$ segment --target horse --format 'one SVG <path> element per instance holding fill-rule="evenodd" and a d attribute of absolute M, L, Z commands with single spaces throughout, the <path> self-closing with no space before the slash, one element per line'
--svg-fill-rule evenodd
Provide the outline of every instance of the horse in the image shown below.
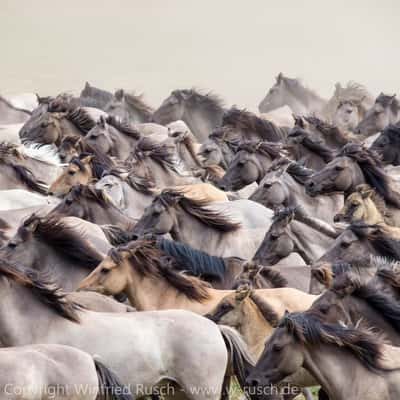
<path fill-rule="evenodd" d="M 101 178 L 107 171 L 109 167 L 113 167 L 115 165 L 105 165 L 98 161 L 96 156 L 88 153 L 82 153 L 78 156 L 73 157 L 69 163 L 62 172 L 51 184 L 48 190 L 48 193 L 62 198 L 64 196 L 70 191 L 73 186 L 79 184 L 86 185 L 93 181 Z"/>
<path fill-rule="evenodd" d="M 381 287 L 377 287 L 372 279 L 367 283 L 363 283 L 359 281 L 359 277 L 353 277 L 350 271 L 336 275 L 331 285 L 311 306 L 310 310 L 322 316 L 325 322 L 334 323 L 343 322 L 347 324 L 357 324 L 360 319 L 368 326 L 375 329 L 378 334 L 384 334 L 386 339 L 392 344 L 398 346 L 400 345 L 400 325 L 398 321 L 400 314 L 400 309 L 397 304 L 397 300 L 385 292 Z"/>
<path fill-rule="evenodd" d="M 255 203 L 250 203 L 246 206 L 241 207 L 241 203 L 236 210 L 236 218 L 230 217 L 235 211 L 236 202 L 220 203 L 211 203 L 207 201 L 190 199 L 186 197 L 179 191 L 171 189 L 164 189 L 146 209 L 144 213 L 133 229 L 128 235 L 131 239 L 137 239 L 142 236 L 152 233 L 158 235 L 170 233 L 173 239 L 187 244 L 199 250 L 205 251 L 211 255 L 226 257 L 236 256 L 245 259 L 251 258 L 270 224 L 271 211 L 261 206 L 257 207 Z"/>
<path fill-rule="evenodd" d="M 233 107 L 230 109 L 225 111 L 222 121 L 222 127 L 232 130 L 233 133 L 244 140 L 260 140 L 272 142 L 282 142 L 286 139 L 289 128 L 276 126 L 272 121 L 260 117 L 255 114 L 244 109 L 240 109 Z"/>
<path fill-rule="evenodd" d="M 133 226 L 135 221 L 112 203 L 104 192 L 95 188 L 94 185 L 86 185 L 76 184 L 70 191 L 50 213 L 52 215 L 57 214 L 65 216 L 73 216 L 98 225 L 118 225 L 120 228 L 128 230 Z"/>
<path fill-rule="evenodd" d="M 380 93 L 372 107 L 367 112 L 365 116 L 356 127 L 355 131 L 357 134 L 361 134 L 365 136 L 370 136 L 383 130 L 390 124 L 396 124 L 400 119 L 400 102 L 396 99 L 396 95 L 388 95 Z"/>
<path fill-rule="evenodd" d="M 4 125 L 13 124 L 18 124 L 26 122 L 30 117 L 32 113 L 28 110 L 19 108 L 13 105 L 12 103 L 2 96 L 0 96 L 0 124 Z"/>
<path fill-rule="evenodd" d="M 314 224 L 309 223 L 312 219 L 308 218 L 301 222 L 301 215 L 300 220 L 296 220 L 296 212 L 299 219 L 298 212 L 295 208 L 289 207 L 275 213 L 273 222 L 256 252 L 253 258 L 256 262 L 265 265 L 272 265 L 276 264 L 285 257 L 294 252 L 298 253 L 307 265 L 311 264 L 322 256 L 338 234 L 328 226 L 325 226 L 322 221 L 314 220 Z"/>
<path fill-rule="evenodd" d="M 397 399 L 400 394 L 399 372 L 400 366 L 398 359 L 400 349 L 386 344 L 371 331 L 351 326 L 327 323 L 313 312 L 301 312 L 287 313 L 282 319 L 272 335 L 267 342 L 260 358 L 247 380 L 248 386 L 264 386 L 277 383 L 289 375 L 297 371 L 302 367 L 309 371 L 316 379 L 329 399 L 337 400 L 369 398 L 373 399 L 380 398 L 390 400 Z M 339 367 L 332 369 L 332 364 Z"/>
<path fill-rule="evenodd" d="M 143 137 L 137 144 L 135 148 L 131 151 L 128 164 L 135 170 L 138 175 L 152 180 L 158 188 L 163 188 L 173 186 L 191 184 L 199 181 L 180 164 L 176 152 L 176 148 L 174 144 L 160 143 L 149 137 Z"/>
<path fill-rule="evenodd" d="M 195 277 L 186 275 L 181 273 L 182 267 L 176 266 L 177 260 L 166 256 L 164 252 L 155 247 L 153 241 L 145 240 L 134 241 L 120 247 L 111 249 L 105 259 L 85 278 L 80 283 L 78 289 L 94 291 L 107 295 L 126 294 L 132 306 L 141 311 L 168 309 L 186 309 L 203 315 L 211 311 L 222 298 L 235 291 L 223 290 L 217 290 Z M 302 304 L 309 304 L 315 297 L 293 288 L 275 288 L 273 289 L 260 289 L 256 292 L 266 300 L 270 299 L 277 312 L 283 313 L 286 307 L 298 307 Z"/>
<path fill-rule="evenodd" d="M 115 92 L 113 97 L 110 101 L 105 107 L 104 111 L 113 116 L 118 118 L 123 121 L 126 121 L 132 123 L 145 123 L 151 121 L 153 112 L 152 108 L 145 103 L 142 95 L 136 95 L 133 93 L 127 93 L 122 89 L 120 89 Z"/>
<path fill-rule="evenodd" d="M 19 227 L 15 235 L 9 239 L 0 251 L 2 258 L 29 268 L 40 270 L 54 269 L 56 282 L 68 291 L 74 290 L 81 279 L 100 262 L 110 247 L 100 228 L 80 223 L 75 220 L 66 219 L 59 216 L 51 216 L 41 217 L 33 215 L 24 220 Z"/>
<path fill-rule="evenodd" d="M 312 137 L 312 135 L 304 129 L 296 126 L 289 132 L 287 139 L 287 145 L 288 143 L 290 153 L 294 159 L 306 167 L 316 171 L 320 170 L 334 158 L 335 154 L 322 140 Z"/>
<path fill-rule="evenodd" d="M 174 121 L 183 120 L 200 143 L 204 142 L 208 136 L 217 126 L 221 126 L 224 109 L 222 100 L 216 95 L 211 93 L 203 94 L 194 89 L 184 89 L 182 90 L 174 90 L 169 97 L 165 99 L 157 110 L 153 114 L 153 121 L 162 125 L 166 125 Z"/>
<path fill-rule="evenodd" d="M 84 136 L 94 127 L 95 121 L 86 109 L 79 107 L 72 107 L 68 104 L 61 101 L 54 101 L 48 104 L 46 109 L 40 110 L 37 114 L 34 112 L 29 120 L 25 123 L 20 132 L 20 138 L 23 143 L 30 142 L 44 144 L 55 144 L 57 147 L 61 142 L 62 138 L 66 136 Z"/>
<path fill-rule="evenodd" d="M 258 360 L 262 353 L 267 338 L 271 336 L 281 317 L 274 309 L 273 304 L 259 296 L 256 291 L 245 285 L 236 289 L 235 293 L 230 294 L 224 297 L 212 311 L 205 316 L 216 323 L 230 326 L 236 329 L 242 336 L 249 347 L 254 359 Z M 300 386 L 304 385 L 309 386 L 312 378 L 308 376 L 294 376 L 282 384 L 290 382 L 290 385 L 295 385 L 296 383 Z M 309 393 L 305 393 L 306 398 L 312 398 Z"/>
<path fill-rule="evenodd" d="M 24 346 L 12 347 L 0 350 L 1 358 L 0 367 L 3 371 L 0 380 L 1 394 L 2 398 L 15 399 L 23 398 L 27 400 L 35 400 L 40 398 L 59 397 L 68 400 L 105 400 L 109 399 L 118 400 L 133 400 L 130 392 L 124 388 L 116 375 L 99 360 L 85 352 L 69 346 L 53 344 L 42 345 L 38 344 Z"/>
<path fill-rule="evenodd" d="M 254 363 L 238 333 L 227 327 L 220 327 L 205 318 L 184 310 L 174 310 L 119 314 L 101 313 L 82 310 L 74 303 L 68 301 L 58 287 L 31 271 L 22 271 L 3 261 L 0 266 L 1 282 L 0 318 L 1 322 L 0 335 L 4 346 L 18 346 L 30 344 L 50 344 L 54 343 L 75 347 L 90 354 L 97 354 L 104 363 L 119 376 L 122 385 L 129 385 L 133 396 L 140 397 L 151 392 L 154 386 L 168 383 L 181 389 L 190 400 L 208 399 L 217 400 L 225 389 L 224 378 L 228 368 L 233 368 L 234 373 L 243 378 L 242 370 L 245 366 L 249 367 Z M 207 395 L 193 391 L 195 387 L 209 388 Z M 14 318 L 9 318 L 11 311 Z"/>
<path fill-rule="evenodd" d="M 384 170 L 380 161 L 374 153 L 358 144 L 350 143 L 343 147 L 335 159 L 326 165 L 324 169 L 312 175 L 305 184 L 307 194 L 311 196 L 316 196 L 320 194 L 336 192 L 344 192 L 346 196 L 352 193 L 358 185 L 367 183 L 376 190 L 377 193 L 384 198 L 388 207 L 400 208 L 400 197 L 394 186 L 390 176 Z"/>
<path fill-rule="evenodd" d="M 232 161 L 238 149 L 240 142 L 240 138 L 236 134 L 232 134 L 232 130 L 225 127 L 223 128 L 219 128 L 213 131 L 205 142 L 201 146 L 198 154 L 202 159 L 202 165 L 206 167 L 213 166 L 219 166 L 226 170 Z"/>
<path fill-rule="evenodd" d="M 283 146 L 280 144 L 256 140 L 254 140 L 241 142 L 233 159 L 229 165 L 224 176 L 218 183 L 218 187 L 226 191 L 232 190 L 237 191 L 254 182 L 260 183 L 274 160 L 282 155 Z"/>
<path fill-rule="evenodd" d="M 93 86 L 88 82 L 86 82 L 84 87 L 80 93 L 79 102 L 82 106 L 96 108 L 101 110 L 105 110 L 107 105 L 112 101 L 114 97 L 112 93 L 102 89 L 97 88 Z"/>
<path fill-rule="evenodd" d="M 370 150 L 378 153 L 382 162 L 387 165 L 390 164 L 396 166 L 400 165 L 400 155 L 398 151 L 400 142 L 400 124 L 395 125 L 389 124 L 391 125 L 386 126 L 381 133 L 375 140 L 370 147 Z"/>
<path fill-rule="evenodd" d="M 278 210 L 284 207 L 301 207 L 307 215 L 311 215 L 326 222 L 331 223 L 335 215 L 339 212 L 343 205 L 343 195 L 334 193 L 325 195 L 324 194 L 313 197 L 311 197 L 306 193 L 305 184 L 309 178 L 313 175 L 314 171 L 304 167 L 299 163 L 291 161 L 285 158 L 279 158 L 274 161 L 257 188 L 249 198 L 249 199 L 259 203 L 273 210 Z"/>
<path fill-rule="evenodd" d="M 361 220 L 368 224 L 379 224 L 384 225 L 387 230 L 392 229 L 394 236 L 398 231 L 398 227 L 400 222 L 398 217 L 399 213 L 395 209 L 391 209 L 391 212 L 387 211 L 385 202 L 380 195 L 377 194 L 375 190 L 366 184 L 362 184 L 357 186 L 355 191 L 346 198 L 343 208 L 335 215 L 334 220 L 336 222 L 345 222 L 350 223 L 354 221 Z"/>
<path fill-rule="evenodd" d="M 0 145 L 0 164 L 1 168 L 0 181 L 0 190 L 19 189 L 23 189 L 42 194 L 47 194 L 47 184 L 34 175 L 31 168 L 37 169 L 45 175 L 45 179 L 49 177 L 44 172 L 51 174 L 50 169 L 54 172 L 54 170 L 51 166 L 31 157 L 29 159 L 19 147 L 15 145 L 2 142 Z"/>
<path fill-rule="evenodd" d="M 99 153 L 100 153 L 115 157 L 123 161 L 127 159 L 139 140 L 142 136 L 138 130 L 133 126 L 124 122 L 121 122 L 113 116 L 105 117 L 101 117 L 97 122 L 82 140 L 85 145 L 88 145 Z"/>
<path fill-rule="evenodd" d="M 312 113 L 321 113 L 327 103 L 327 101 L 319 96 L 313 91 L 303 86 L 299 80 L 286 77 L 281 73 L 279 73 L 274 84 L 269 90 L 267 94 L 260 103 L 258 108 L 260 113 L 266 113 L 278 108 L 286 105 L 290 107 L 295 115 L 306 115 Z"/>
<path fill-rule="evenodd" d="M 332 121 L 340 130 L 355 132 L 358 125 L 364 118 L 368 109 L 365 106 L 362 101 L 356 100 L 346 99 L 348 100 L 341 100 L 338 105 L 333 117 Z"/>

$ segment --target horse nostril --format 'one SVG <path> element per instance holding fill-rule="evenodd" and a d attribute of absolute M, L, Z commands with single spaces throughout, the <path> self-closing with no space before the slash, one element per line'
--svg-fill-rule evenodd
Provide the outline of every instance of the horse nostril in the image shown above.
<path fill-rule="evenodd" d="M 340 215 L 342 214 L 336 214 L 333 219 L 334 222 L 340 222 L 342 216 Z"/>
<path fill-rule="evenodd" d="M 247 385 L 252 387 L 256 387 L 259 386 L 260 382 L 258 379 L 248 379 L 250 380 L 246 380 Z"/>
<path fill-rule="evenodd" d="M 131 233 L 131 240 L 134 241 L 138 240 L 139 239 L 139 235 L 133 233 L 132 235 Z"/>
<path fill-rule="evenodd" d="M 314 185 L 315 185 L 313 181 L 309 181 L 308 183 L 307 181 L 307 186 L 310 187 L 314 187 Z"/>
<path fill-rule="evenodd" d="M 54 194 L 52 191 L 48 191 L 48 195 L 53 196 Z"/>

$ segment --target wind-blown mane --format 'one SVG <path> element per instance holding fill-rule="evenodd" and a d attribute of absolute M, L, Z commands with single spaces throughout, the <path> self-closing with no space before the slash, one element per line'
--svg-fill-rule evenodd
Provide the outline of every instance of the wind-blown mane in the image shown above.
<path fill-rule="evenodd" d="M 61 100 L 60 101 L 54 100 L 56 101 L 50 103 L 48 108 L 48 112 L 65 112 L 65 118 L 69 120 L 82 134 L 86 134 L 94 127 L 96 123 L 86 110 L 84 108 L 71 105 L 71 104 Z"/>
<path fill-rule="evenodd" d="M 304 116 L 303 118 L 318 131 L 322 133 L 327 140 L 331 138 L 338 142 L 342 146 L 349 142 L 349 136 L 344 132 L 336 126 L 320 119 L 314 116 Z"/>
<path fill-rule="evenodd" d="M 287 173 L 296 181 L 302 185 L 306 184 L 305 183 L 311 175 L 313 175 L 314 171 L 305 167 L 299 163 L 295 162 L 291 162 L 286 170 Z"/>
<path fill-rule="evenodd" d="M 260 296 L 259 296 L 255 290 L 251 290 L 249 296 L 261 313 L 266 321 L 270 323 L 272 327 L 276 327 L 277 326 L 279 321 L 279 317 L 278 315 L 273 308 L 269 305 L 267 301 L 265 300 Z"/>
<path fill-rule="evenodd" d="M 144 117 L 146 121 L 150 121 L 152 117 L 154 110 L 148 105 L 144 102 L 143 98 L 143 94 L 138 95 L 133 92 L 131 93 L 126 92 L 122 89 L 120 89 L 115 92 L 115 98 L 118 99 L 123 97 L 125 101 L 132 109 L 140 112 Z"/>
<path fill-rule="evenodd" d="M 390 237 L 388 232 L 386 232 L 383 226 L 378 224 L 372 225 L 367 224 L 362 221 L 354 221 L 349 225 L 349 229 L 359 238 L 365 238 L 369 240 L 369 241 L 375 249 L 381 256 L 400 261 L 400 241 L 394 239 Z M 372 237 L 369 233 L 370 229 L 376 233 Z"/>
<path fill-rule="evenodd" d="M 156 188 L 156 184 L 149 176 L 145 176 L 145 177 L 137 175 L 134 169 L 127 171 L 119 169 L 113 169 L 106 174 L 111 175 L 118 177 L 123 180 L 130 186 L 135 190 L 139 192 L 144 194 L 153 195 Z M 126 178 L 120 175 L 127 174 Z"/>
<path fill-rule="evenodd" d="M 223 127 L 228 126 L 242 130 L 245 134 L 254 133 L 258 135 L 261 139 L 276 142 L 282 141 L 286 136 L 286 130 L 277 126 L 270 121 L 259 117 L 245 109 L 241 110 L 235 107 L 233 107 L 226 111 L 223 117 L 222 124 Z"/>
<path fill-rule="evenodd" d="M 23 267 L 19 268 L 2 259 L 0 265 L 0 276 L 3 276 L 31 290 L 39 298 L 41 302 L 53 309 L 56 313 L 62 317 L 74 322 L 79 323 L 80 319 L 79 318 L 78 310 L 82 310 L 81 306 L 67 299 L 65 293 L 45 275 L 34 270 L 27 269 Z"/>
<path fill-rule="evenodd" d="M 188 276 L 181 272 L 182 268 L 179 265 L 175 267 L 176 261 L 172 258 L 165 255 L 161 250 L 157 248 L 153 240 L 139 240 L 120 247 L 111 249 L 108 255 L 117 263 L 121 262 L 122 258 L 120 253 L 124 251 L 129 253 L 128 261 L 131 265 L 141 276 L 145 276 L 165 279 L 171 285 L 180 292 L 190 299 L 201 302 L 208 299 L 209 295 L 208 291 L 209 285 L 196 277 Z"/>
<path fill-rule="evenodd" d="M 290 217 L 289 221 L 295 217 L 296 211 L 296 206 L 291 206 L 281 209 L 277 209 L 274 213 L 273 220 L 273 224 L 284 220 L 289 217 Z"/>
<path fill-rule="evenodd" d="M 357 163 L 362 171 L 367 183 L 371 186 L 390 204 L 400 209 L 400 194 L 394 191 L 391 185 L 390 178 L 384 170 L 380 161 L 374 153 L 358 144 L 350 143 L 343 147 L 338 156 L 341 157 L 349 157 Z"/>
<path fill-rule="evenodd" d="M 380 289 L 376 288 L 374 285 L 362 283 L 359 279 L 355 279 L 353 275 L 342 275 L 340 279 L 335 281 L 332 287 L 333 292 L 343 293 L 362 299 L 388 321 L 388 322 L 396 331 L 400 333 L 400 307 L 397 301 L 391 296 L 385 293 Z"/>
<path fill-rule="evenodd" d="M 197 89 L 193 88 L 188 90 L 186 89 L 173 91 L 172 94 L 178 98 L 182 98 L 187 100 L 194 105 L 200 105 L 210 111 L 217 112 L 223 112 L 223 102 L 221 98 L 217 95 L 211 92 L 205 93 L 204 94 L 200 92 Z"/>
<path fill-rule="evenodd" d="M 241 142 L 237 150 L 238 152 L 243 150 L 249 153 L 256 153 L 274 159 L 280 156 L 283 148 L 281 144 L 272 142 L 253 140 L 247 140 Z"/>
<path fill-rule="evenodd" d="M 303 129 L 299 128 L 294 129 L 289 135 L 289 137 L 295 137 L 302 136 L 301 143 L 303 146 L 320 157 L 327 163 L 331 161 L 334 157 L 334 152 L 321 140 L 316 139 L 311 137 L 309 133 Z"/>
<path fill-rule="evenodd" d="M 197 200 L 185 197 L 184 193 L 174 189 L 164 189 L 161 193 L 154 201 L 159 201 L 168 207 L 178 204 L 180 206 L 189 214 L 197 219 L 204 224 L 210 227 L 223 232 L 229 232 L 238 230 L 241 226 L 240 223 L 232 221 L 229 216 L 221 212 L 215 211 L 207 207 L 210 205 L 209 201 L 203 200 Z"/>
<path fill-rule="evenodd" d="M 178 261 L 184 271 L 186 271 L 195 276 L 202 277 L 212 277 L 222 281 L 224 278 L 225 270 L 225 266 L 223 258 L 210 255 L 202 251 L 195 249 L 184 243 L 162 238 L 157 240 L 156 246 L 166 254 Z"/>
<path fill-rule="evenodd" d="M 32 112 L 26 109 L 20 108 L 15 106 L 8 100 L 2 96 L 0 94 L 0 102 L 2 102 L 8 107 L 16 111 L 22 112 L 26 114 L 28 115 L 26 116 L 31 116 Z"/>
<path fill-rule="evenodd" d="M 179 169 L 175 152 L 170 148 L 164 144 L 158 142 L 148 137 L 144 137 L 139 140 L 131 154 L 131 159 L 141 163 L 145 158 L 150 158 L 156 162 L 163 167 L 171 170 L 177 173 L 177 174 L 181 174 L 182 171 Z"/>
<path fill-rule="evenodd" d="M 137 140 L 141 139 L 141 135 L 139 131 L 133 126 L 124 121 L 122 121 L 116 117 L 110 115 L 106 118 L 105 122 L 110 125 L 116 129 L 120 132 L 125 134 Z"/>
<path fill-rule="evenodd" d="M 24 157 L 22 153 L 18 149 L 16 145 L 4 142 L 0 142 L 0 163 L 6 166 L 11 167 L 16 175 L 20 181 L 33 191 L 43 194 L 47 194 L 47 184 L 43 181 L 36 178 L 33 173 L 30 169 L 18 163 L 18 161 L 23 161 Z"/>
<path fill-rule="evenodd" d="M 107 104 L 114 99 L 113 94 L 105 90 L 97 88 L 93 86 L 86 82 L 85 86 L 80 94 L 80 102 L 82 106 L 88 107 L 92 107 L 100 109 L 104 109 Z"/>
<path fill-rule="evenodd" d="M 62 217 L 54 215 L 43 217 L 39 217 L 34 214 L 26 219 L 18 229 L 18 234 L 23 237 L 28 234 L 31 224 L 35 224 L 36 226 L 33 232 L 33 236 L 46 243 L 49 247 L 50 246 L 77 265 L 88 268 L 90 270 L 94 268 L 101 262 L 103 258 L 101 254 L 97 252 L 77 230 L 72 228 L 62 221 Z"/>
<path fill-rule="evenodd" d="M 382 370 L 380 363 L 382 357 L 381 342 L 377 340 L 376 335 L 369 331 L 364 331 L 351 327 L 345 327 L 339 324 L 323 323 L 314 312 L 295 312 L 285 315 L 279 323 L 278 327 L 283 327 L 299 341 L 306 345 L 315 345 L 322 344 L 333 345 L 349 351 L 364 365 L 369 369 L 373 371 Z"/>

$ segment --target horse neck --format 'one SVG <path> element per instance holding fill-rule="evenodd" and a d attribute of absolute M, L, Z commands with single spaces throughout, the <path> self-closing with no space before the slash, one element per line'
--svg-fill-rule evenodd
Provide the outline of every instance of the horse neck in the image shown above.
<path fill-rule="evenodd" d="M 141 276 L 131 267 L 130 272 L 129 283 L 125 291 L 131 304 L 139 311 L 147 311 L 167 309 L 183 309 L 192 311 L 197 313 L 204 314 L 211 310 L 214 305 L 219 299 L 210 305 L 206 302 L 202 303 L 190 299 L 170 284 L 162 277 L 155 277 Z"/>
<path fill-rule="evenodd" d="M 248 298 L 244 300 L 243 306 L 244 308 L 242 315 L 243 315 L 243 320 L 239 329 L 238 329 L 253 355 L 258 359 L 263 351 L 266 338 L 267 338 L 273 333 L 273 328 L 267 320 L 264 317 L 254 302 Z"/>
<path fill-rule="evenodd" d="M 345 191 L 346 195 L 348 195 L 355 191 L 357 186 L 366 183 L 364 175 L 361 169 L 356 161 L 352 160 L 349 158 L 350 161 L 352 161 L 350 165 L 351 165 L 351 170 L 352 171 L 348 172 L 352 174 L 352 182 L 350 186 Z"/>
<path fill-rule="evenodd" d="M 376 375 L 370 372 L 348 351 L 337 346 L 323 344 L 316 346 L 305 346 L 304 362 L 303 366 L 316 379 L 327 394 L 330 399 L 341 400 L 347 400 L 351 398 L 356 398 L 357 390 L 357 382 L 373 382 Z"/>
<path fill-rule="evenodd" d="M 174 240 L 183 242 L 196 249 L 199 249 L 199 239 L 205 248 L 207 243 L 211 243 L 215 241 L 219 241 L 224 233 L 217 230 L 204 224 L 184 210 L 183 208 L 178 205 L 175 209 L 176 211 L 176 220 L 170 234 Z"/>
<path fill-rule="evenodd" d="M 129 207 L 129 203 L 136 206 L 142 210 L 143 208 L 148 206 L 151 202 L 153 200 L 154 196 L 150 194 L 143 193 L 135 189 L 125 182 L 123 182 L 122 187 L 124 200 L 124 209 Z"/>
<path fill-rule="evenodd" d="M 378 209 L 373 201 L 369 198 L 365 200 L 364 201 L 364 205 L 365 209 L 364 216 L 364 221 L 368 224 L 377 224 L 384 223 L 384 218 Z"/>
<path fill-rule="evenodd" d="M 37 250 L 40 255 L 40 259 L 35 261 L 35 265 L 29 267 L 36 269 L 39 265 L 39 270 L 45 272 L 51 267 L 52 277 L 58 286 L 63 288 L 66 291 L 75 291 L 79 283 L 91 271 L 88 269 L 77 265 L 77 263 L 67 259 L 64 255 L 59 253 L 51 246 L 39 240 L 35 240 L 33 245 Z"/>
<path fill-rule="evenodd" d="M 65 117 L 64 117 L 59 120 L 60 128 L 62 133 L 62 137 L 69 136 L 77 136 L 81 137 L 85 134 L 81 130 L 77 128 L 74 124 Z"/>
<path fill-rule="evenodd" d="M 30 289 L 25 288 L 20 285 L 2 278 L 0 284 L 1 289 L 0 314 L 0 341 L 3 346 L 17 346 L 35 343 L 40 343 L 41 338 L 45 336 L 48 328 L 56 318 L 62 318 L 55 315 L 54 311 L 49 308 L 36 297 L 32 293 Z M 40 323 L 37 322 L 40 318 Z M 68 323 L 71 322 L 64 320 Z"/>
<path fill-rule="evenodd" d="M 132 149 L 136 144 L 138 140 L 132 137 L 130 137 L 120 132 L 114 128 L 112 128 L 112 132 L 110 135 L 112 139 L 113 144 L 112 155 L 117 157 L 122 160 L 126 159 L 129 155 Z"/>
<path fill-rule="evenodd" d="M 218 126 L 221 122 L 223 110 L 217 111 L 202 110 L 186 103 L 185 105 L 185 109 L 182 120 L 186 123 L 190 130 L 201 143 L 207 140 L 208 136 L 216 126 Z"/>
<path fill-rule="evenodd" d="M 257 158 L 259 170 L 259 174 L 258 176 L 257 183 L 260 183 L 261 181 L 267 173 L 272 164 L 272 159 L 268 156 L 263 155 L 259 153 L 255 153 L 255 157 Z"/>

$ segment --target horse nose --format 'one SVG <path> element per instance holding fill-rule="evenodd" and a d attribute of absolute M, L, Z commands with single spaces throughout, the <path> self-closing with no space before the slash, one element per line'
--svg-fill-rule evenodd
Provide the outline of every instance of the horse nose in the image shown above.
<path fill-rule="evenodd" d="M 66 155 L 62 154 L 60 154 L 59 157 L 61 161 L 65 161 L 66 157 Z"/>
<path fill-rule="evenodd" d="M 54 194 L 52 191 L 48 191 L 48 195 L 53 196 Z"/>
<path fill-rule="evenodd" d="M 139 239 L 139 235 L 134 233 L 132 233 L 131 236 L 131 240 L 134 241 L 138 240 Z"/>

